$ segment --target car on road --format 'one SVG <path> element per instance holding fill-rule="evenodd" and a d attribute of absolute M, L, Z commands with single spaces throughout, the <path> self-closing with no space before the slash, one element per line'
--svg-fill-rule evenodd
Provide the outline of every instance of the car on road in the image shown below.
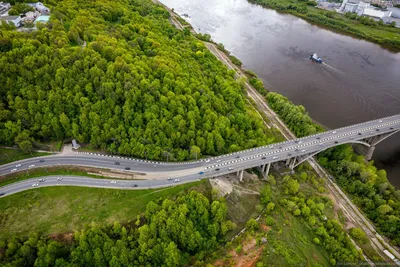
<path fill-rule="evenodd" d="M 335 131 L 331 132 L 334 134 L 337 132 Z"/>
<path fill-rule="evenodd" d="M 201 175 L 203 175 L 205 173 L 202 171 L 198 173 Z"/>
<path fill-rule="evenodd" d="M 333 142 L 336 144 L 338 144 L 338 141 Z"/>
<path fill-rule="evenodd" d="M 133 184 L 132 187 L 138 187 L 138 185 L 137 184 Z"/>
<path fill-rule="evenodd" d="M 62 179 L 64 178 L 60 177 L 56 179 L 59 181 L 64 180 Z"/>
<path fill-rule="evenodd" d="M 291 152 L 290 154 L 289 152 L 288 156 L 292 156 Z"/>
<path fill-rule="evenodd" d="M 110 182 L 113 184 L 116 184 L 116 181 L 114 180 Z"/>
<path fill-rule="evenodd" d="M 28 166 L 30 167 L 28 168 L 32 168 L 36 166 L 33 164 Z"/>
<path fill-rule="evenodd" d="M 217 160 L 216 163 L 222 162 L 221 161 L 221 160 Z"/>
<path fill-rule="evenodd" d="M 120 162 L 115 162 L 115 165 L 120 165 Z"/>
<path fill-rule="evenodd" d="M 32 183 L 32 187 L 35 187 L 40 185 L 37 183 L 33 184 Z"/>
<path fill-rule="evenodd" d="M 238 156 L 234 157 L 236 158 L 240 158 L 239 154 Z"/>
<path fill-rule="evenodd" d="M 265 160 L 266 158 L 267 157 L 263 156 L 262 159 Z"/>
<path fill-rule="evenodd" d="M 172 180 L 173 178 L 172 177 L 168 177 L 167 180 Z"/>
<path fill-rule="evenodd" d="M 320 143 L 319 146 L 323 146 L 324 144 L 325 143 Z"/>
<path fill-rule="evenodd" d="M 277 159 L 276 155 L 275 157 L 274 155 L 273 159 Z"/>
<path fill-rule="evenodd" d="M 130 167 L 125 167 L 125 170 L 130 170 Z"/>
<path fill-rule="evenodd" d="M 37 181 L 42 182 L 46 181 L 42 178 Z"/>
<path fill-rule="evenodd" d="M 379 123 L 382 123 L 382 120 L 379 120 Z"/>
<path fill-rule="evenodd" d="M 180 179 L 176 179 L 173 181 L 177 182 L 180 182 Z"/>
<path fill-rule="evenodd" d="M 17 168 L 23 166 L 21 164 L 17 164 L 15 167 Z"/>
<path fill-rule="evenodd" d="M 229 167 L 228 170 L 230 170 L 230 171 L 234 169 L 231 167 Z"/>
<path fill-rule="evenodd" d="M 5 193 L 0 193 L 0 197 L 1 196 L 5 195 Z"/>
<path fill-rule="evenodd" d="M 215 171 L 219 171 L 221 169 L 217 168 L 216 167 Z"/>
<path fill-rule="evenodd" d="M 10 171 L 13 172 L 17 171 L 17 169 L 15 168 Z"/>
<path fill-rule="evenodd" d="M 303 141 L 296 140 L 295 143 L 301 144 L 302 142 Z"/>
<path fill-rule="evenodd" d="M 300 151 L 304 153 L 305 151 L 307 151 L 303 149 L 303 150 Z"/>
<path fill-rule="evenodd" d="M 205 162 L 208 163 L 210 162 L 210 159 L 206 159 Z"/>
<path fill-rule="evenodd" d="M 45 160 L 44 159 L 40 159 L 39 162 L 45 162 Z"/>

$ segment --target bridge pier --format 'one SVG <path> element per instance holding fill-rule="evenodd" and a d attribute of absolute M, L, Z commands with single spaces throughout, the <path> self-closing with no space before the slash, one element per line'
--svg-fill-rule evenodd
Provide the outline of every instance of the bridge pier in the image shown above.
<path fill-rule="evenodd" d="M 289 166 L 291 161 L 291 160 L 289 157 L 286 161 L 286 164 L 284 165 Z"/>
<path fill-rule="evenodd" d="M 375 149 L 375 145 L 371 145 L 370 148 L 369 146 L 365 157 L 368 161 L 372 159 L 373 153 Z"/>
<path fill-rule="evenodd" d="M 295 161 L 296 163 L 296 158 L 294 158 L 290 160 L 289 166 L 290 170 L 293 170 L 294 169 Z"/>
<path fill-rule="evenodd" d="M 269 171 L 270 169 L 271 163 L 268 163 L 267 166 L 265 173 L 265 177 L 268 178 Z M 264 166 L 265 168 L 265 165 Z"/>
<path fill-rule="evenodd" d="M 244 171 L 243 168 L 240 172 L 240 182 L 244 181 L 243 180 L 243 175 Z"/>
<path fill-rule="evenodd" d="M 261 166 L 262 174 L 265 170 L 266 164 L 265 164 Z"/>

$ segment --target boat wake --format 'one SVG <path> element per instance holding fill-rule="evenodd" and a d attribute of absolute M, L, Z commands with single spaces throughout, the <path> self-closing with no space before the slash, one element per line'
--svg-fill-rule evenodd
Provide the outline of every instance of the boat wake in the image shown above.
<path fill-rule="evenodd" d="M 322 65 L 326 66 L 326 67 L 335 71 L 339 73 L 342 73 L 343 75 L 343 72 L 329 65 L 324 62 L 322 62 Z"/>

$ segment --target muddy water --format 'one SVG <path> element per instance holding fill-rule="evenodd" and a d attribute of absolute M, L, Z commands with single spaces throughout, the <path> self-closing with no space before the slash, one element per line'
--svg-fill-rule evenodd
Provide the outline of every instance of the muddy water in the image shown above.
<path fill-rule="evenodd" d="M 198 32 L 211 34 L 213 41 L 221 43 L 244 63 L 245 67 L 253 70 L 271 91 L 276 91 L 286 96 L 296 104 L 304 105 L 312 118 L 329 128 L 335 128 L 400 113 L 400 53 L 395 54 L 368 42 L 332 32 L 308 23 L 291 15 L 283 14 L 251 4 L 244 0 L 162 0 L 168 7 L 173 8 L 179 14 L 189 14 L 188 20 Z M 374 155 L 374 160 L 387 171 L 389 180 L 399 188 L 400 184 L 400 134 L 396 134 L 378 145 Z M 317 64 L 310 61 L 308 56 L 316 51 L 326 64 Z"/>

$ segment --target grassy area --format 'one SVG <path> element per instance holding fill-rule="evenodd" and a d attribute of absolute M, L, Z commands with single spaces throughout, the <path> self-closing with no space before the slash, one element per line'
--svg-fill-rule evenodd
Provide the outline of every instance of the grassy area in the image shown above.
<path fill-rule="evenodd" d="M 299 217 L 296 217 L 286 211 L 286 209 L 278 207 L 272 216 L 276 222 L 272 229 L 268 234 L 268 241 L 265 246 L 264 251 L 260 260 L 263 262 L 264 266 L 330 266 L 329 261 L 329 256 L 327 252 L 313 242 L 315 234 L 310 226 Z"/>
<path fill-rule="evenodd" d="M 93 222 L 101 224 L 108 224 L 118 221 L 122 223 L 132 220 L 136 220 L 136 216 L 143 212 L 148 202 L 167 197 L 172 197 L 187 189 L 191 188 L 201 190 L 206 186 L 207 181 L 179 185 L 163 189 L 133 190 L 99 189 L 95 188 L 71 187 L 44 187 L 31 190 L 8 196 L 0 199 L 0 237 L 6 238 L 16 235 L 27 235 L 33 231 L 38 231 L 44 234 L 59 233 L 69 232 L 81 229 L 86 225 Z"/>
<path fill-rule="evenodd" d="M 18 149 L 14 149 L 0 148 L 0 165 L 6 164 L 12 162 L 28 158 L 50 155 L 50 153 L 40 152 L 38 152 L 26 153 Z"/>
<path fill-rule="evenodd" d="M 277 1 L 273 0 L 248 0 L 249 2 L 256 3 L 269 8 L 275 9 L 281 12 L 289 13 L 295 15 L 313 23 L 318 24 L 338 32 L 349 34 L 378 44 L 394 51 L 400 51 L 400 28 L 393 27 L 377 22 L 370 18 L 366 17 L 359 17 L 354 14 L 350 15 L 345 15 L 332 11 L 328 11 L 314 7 L 317 4 L 313 1 L 301 0 L 281 0 Z"/>

